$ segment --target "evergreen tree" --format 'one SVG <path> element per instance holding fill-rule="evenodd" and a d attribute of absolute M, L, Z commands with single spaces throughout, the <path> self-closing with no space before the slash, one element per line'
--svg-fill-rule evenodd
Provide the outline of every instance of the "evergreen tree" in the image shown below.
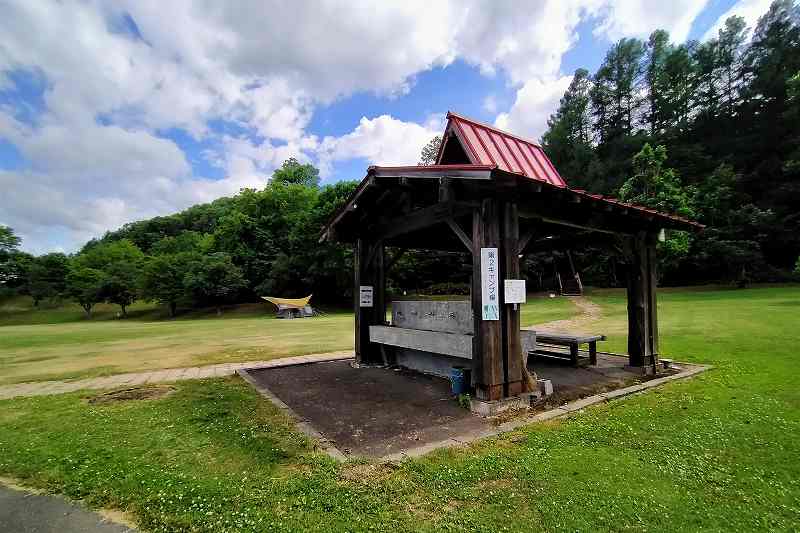
<path fill-rule="evenodd" d="M 638 123 L 643 101 L 642 92 L 645 70 L 644 66 L 645 48 L 644 44 L 640 39 L 626 38 L 616 43 L 609 51 L 594 78 L 594 87 L 592 91 L 592 100 L 597 110 L 597 137 L 601 145 L 621 136 L 632 135 Z"/>
<path fill-rule="evenodd" d="M 548 129 L 542 138 L 542 146 L 562 176 L 575 186 L 579 187 L 587 185 L 588 172 L 593 156 L 593 148 L 591 140 L 591 119 L 589 107 L 590 101 L 591 82 L 588 70 L 578 68 L 569 87 L 560 101 L 559 109 L 548 119 Z"/>
<path fill-rule="evenodd" d="M 420 159 L 418 165 L 431 165 L 435 164 L 438 154 L 439 147 L 442 140 L 441 136 L 437 135 L 430 140 L 422 149 Z"/>

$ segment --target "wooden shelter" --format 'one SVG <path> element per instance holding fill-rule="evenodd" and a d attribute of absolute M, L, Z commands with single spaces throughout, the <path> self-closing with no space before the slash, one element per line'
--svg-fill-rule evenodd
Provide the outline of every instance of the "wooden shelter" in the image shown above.
<path fill-rule="evenodd" d="M 520 309 L 503 301 L 503 290 L 495 290 L 497 317 L 486 313 L 486 257 L 496 254 L 494 283 L 520 278 L 520 257 L 527 252 L 567 248 L 588 242 L 621 250 L 627 265 L 628 329 L 628 353 L 630 366 L 654 369 L 658 359 L 658 331 L 656 307 L 656 243 L 662 230 L 699 230 L 702 226 L 686 219 L 569 188 L 537 144 L 449 112 L 448 122 L 435 166 L 369 167 L 367 175 L 340 211 L 335 214 L 323 230 L 322 238 L 355 244 L 355 352 L 358 363 L 382 363 L 381 345 L 370 341 L 369 326 L 386 324 L 386 274 L 403 249 L 462 251 L 472 255 L 473 265 L 471 305 L 474 323 L 472 342 L 472 385 L 479 400 L 493 401 L 522 394 L 528 387 L 520 334 Z M 386 248 L 396 249 L 395 255 L 389 256 Z"/>

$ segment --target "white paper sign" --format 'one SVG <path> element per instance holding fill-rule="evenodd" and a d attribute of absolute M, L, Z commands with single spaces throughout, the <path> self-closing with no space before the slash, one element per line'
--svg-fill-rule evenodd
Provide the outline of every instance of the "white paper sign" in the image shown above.
<path fill-rule="evenodd" d="M 498 273 L 499 267 L 498 248 L 481 248 L 481 269 L 482 307 L 482 320 L 499 320 L 499 286 Z"/>
<path fill-rule="evenodd" d="M 504 282 L 504 303 L 509 304 L 520 304 L 526 302 L 526 280 L 506 279 Z"/>
<path fill-rule="evenodd" d="M 373 286 L 365 286 L 360 286 L 360 290 L 359 307 L 373 307 Z"/>

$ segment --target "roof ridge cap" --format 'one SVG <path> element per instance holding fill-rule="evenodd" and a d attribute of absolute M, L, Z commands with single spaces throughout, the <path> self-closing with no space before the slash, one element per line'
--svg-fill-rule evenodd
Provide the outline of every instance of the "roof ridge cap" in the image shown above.
<path fill-rule="evenodd" d="M 480 121 L 473 119 L 452 111 L 448 111 L 446 117 L 448 120 L 452 117 L 492 130 L 498 133 L 532 145 L 542 149 L 542 147 L 540 143 L 500 129 L 496 127 Z"/>

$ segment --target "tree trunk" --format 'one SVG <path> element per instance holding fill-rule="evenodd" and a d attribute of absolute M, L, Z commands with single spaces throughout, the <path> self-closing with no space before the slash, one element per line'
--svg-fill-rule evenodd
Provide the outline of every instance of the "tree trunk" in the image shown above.
<path fill-rule="evenodd" d="M 170 317 L 174 318 L 176 315 L 176 302 L 170 302 L 169 305 Z"/>
<path fill-rule="evenodd" d="M 216 306 L 216 313 L 218 317 L 221 316 L 222 316 L 222 311 L 221 306 Z"/>
<path fill-rule="evenodd" d="M 127 318 L 126 306 L 121 304 L 120 305 L 122 313 L 122 318 Z"/>
<path fill-rule="evenodd" d="M 91 319 L 90 318 L 92 317 L 91 312 L 92 305 L 90 304 L 82 304 L 82 306 L 86 314 L 87 318 Z"/>

